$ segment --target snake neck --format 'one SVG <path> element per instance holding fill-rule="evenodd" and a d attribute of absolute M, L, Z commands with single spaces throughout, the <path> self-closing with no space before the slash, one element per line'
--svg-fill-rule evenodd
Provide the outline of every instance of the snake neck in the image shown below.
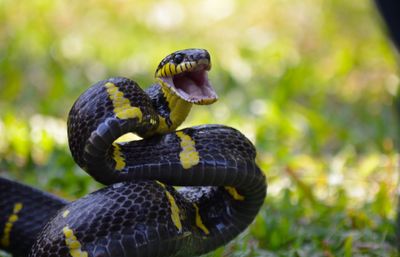
<path fill-rule="evenodd" d="M 157 81 L 157 83 L 149 87 L 146 91 L 150 98 L 152 102 L 153 107 L 156 111 L 158 115 L 159 119 L 159 124 L 155 131 L 152 131 L 152 134 L 164 134 L 170 132 L 175 131 L 177 127 L 183 123 L 187 116 L 190 111 L 193 104 L 182 99 L 166 85 L 161 85 L 162 82 Z"/>

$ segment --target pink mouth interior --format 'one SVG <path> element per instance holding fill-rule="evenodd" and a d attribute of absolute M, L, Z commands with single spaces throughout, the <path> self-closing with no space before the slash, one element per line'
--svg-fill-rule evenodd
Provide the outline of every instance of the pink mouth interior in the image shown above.
<path fill-rule="evenodd" d="M 205 99 L 216 99 L 217 97 L 215 92 L 209 82 L 207 72 L 206 70 L 198 70 L 194 71 L 185 72 L 173 76 L 172 81 L 173 86 L 176 90 L 179 95 L 186 100 L 192 102 L 198 102 Z"/>

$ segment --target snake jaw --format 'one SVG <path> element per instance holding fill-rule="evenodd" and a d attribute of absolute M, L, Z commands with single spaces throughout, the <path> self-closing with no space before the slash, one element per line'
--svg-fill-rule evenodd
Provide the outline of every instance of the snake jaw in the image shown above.
<path fill-rule="evenodd" d="M 206 70 L 200 70 L 198 71 L 194 71 L 186 72 L 173 76 L 173 84 L 179 96 L 185 100 L 192 103 L 197 104 L 211 104 L 217 100 L 217 96 L 215 91 L 211 85 L 208 78 L 208 74 Z"/>
<path fill-rule="evenodd" d="M 184 100 L 191 103 L 201 105 L 207 105 L 215 102 L 218 98 L 218 97 L 210 82 L 208 78 L 208 72 L 212 66 L 208 60 L 199 60 L 196 64 L 190 66 L 184 63 L 179 64 L 175 69 L 177 71 L 182 70 L 170 76 L 162 76 L 158 78 L 162 80 L 164 85 L 166 84 L 170 90 Z M 184 68 L 181 67 L 188 67 L 186 70 L 182 71 Z"/>

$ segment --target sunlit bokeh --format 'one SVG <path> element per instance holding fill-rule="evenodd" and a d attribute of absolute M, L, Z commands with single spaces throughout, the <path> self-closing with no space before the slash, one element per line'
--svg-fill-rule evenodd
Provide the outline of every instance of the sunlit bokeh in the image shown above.
<path fill-rule="evenodd" d="M 69 199 L 75 199 L 100 187 L 73 162 L 69 152 L 66 134 L 66 119 L 70 108 L 77 97 L 93 83 L 111 76 L 128 76 L 145 88 L 152 83 L 156 66 L 164 56 L 178 49 L 197 47 L 209 49 L 213 66 L 209 76 L 220 100 L 211 106 L 196 106 L 183 126 L 209 123 L 221 123 L 239 129 L 257 145 L 258 161 L 267 176 L 269 187 L 265 206 L 253 225 L 233 243 L 208 256 L 357 256 L 361 254 L 387 256 L 394 254 L 394 223 L 398 166 L 397 142 L 399 129 L 393 102 L 400 82 L 395 54 L 373 2 L 367 1 L 284 0 L 154 1 L 77 1 L 43 0 L 22 1 L 0 0 L 0 175 L 26 183 Z"/>

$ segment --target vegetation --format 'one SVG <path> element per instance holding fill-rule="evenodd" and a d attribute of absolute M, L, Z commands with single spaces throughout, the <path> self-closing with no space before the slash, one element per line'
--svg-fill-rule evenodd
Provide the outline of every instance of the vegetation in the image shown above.
<path fill-rule="evenodd" d="M 66 138 L 66 116 L 75 99 L 90 85 L 99 80 L 112 76 L 131 77 L 143 86 L 152 83 L 154 70 L 160 59 L 174 50 L 193 47 L 207 48 L 211 53 L 214 66 L 209 76 L 221 99 L 211 107 L 195 107 L 184 126 L 207 123 L 221 123 L 238 128 L 257 145 L 258 161 L 268 178 L 268 197 L 254 224 L 233 242 L 206 256 L 396 256 L 394 226 L 398 161 L 397 145 L 399 132 L 392 99 L 400 82 L 393 52 L 372 1 L 320 0 L 265 1 L 261 0 L 149 1 L 60 1 L 40 0 L 24 1 L 0 0 L 0 176 L 8 177 L 70 199 L 76 199 L 100 187 L 74 163 L 70 155 Z"/>

